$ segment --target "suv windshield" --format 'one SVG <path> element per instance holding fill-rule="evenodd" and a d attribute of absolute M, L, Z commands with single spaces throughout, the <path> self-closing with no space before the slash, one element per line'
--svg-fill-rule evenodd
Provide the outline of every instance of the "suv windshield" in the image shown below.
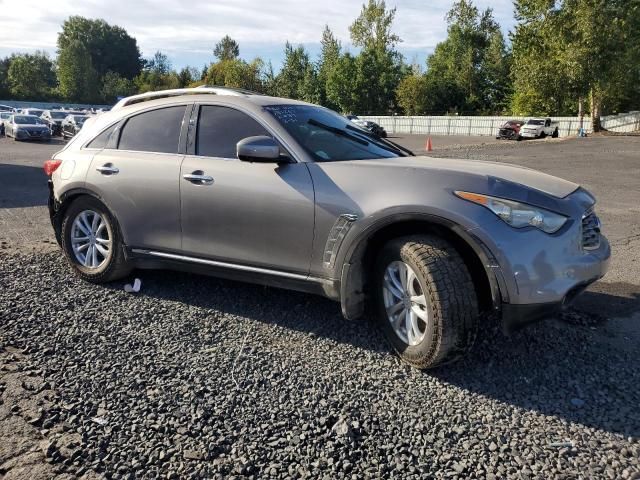
<path fill-rule="evenodd" d="M 14 116 L 14 121 L 16 124 L 29 125 L 36 125 L 45 124 L 45 122 L 38 117 L 30 115 L 24 115 L 20 116 Z"/>
<path fill-rule="evenodd" d="M 391 158 L 406 155 L 399 148 L 392 144 L 372 137 L 370 133 L 357 127 L 350 121 L 334 112 L 325 108 L 306 105 L 274 105 L 264 107 L 295 139 L 317 162 L 330 161 Z"/>
<path fill-rule="evenodd" d="M 529 120 L 527 123 L 527 125 L 544 125 L 545 123 L 545 121 L 543 120 Z"/>
<path fill-rule="evenodd" d="M 68 113 L 64 112 L 52 111 L 51 113 L 50 111 L 51 118 L 56 119 L 62 119 L 66 118 L 67 114 Z"/>

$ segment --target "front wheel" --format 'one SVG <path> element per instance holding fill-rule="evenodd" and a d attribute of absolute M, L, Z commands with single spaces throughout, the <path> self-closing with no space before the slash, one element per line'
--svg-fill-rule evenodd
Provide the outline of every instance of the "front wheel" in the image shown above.
<path fill-rule="evenodd" d="M 471 347 L 476 337 L 479 313 L 473 281 L 463 260 L 455 249 L 446 241 L 436 236 L 421 235 L 396 239 L 385 246 L 381 252 L 376 263 L 374 289 L 377 319 L 380 327 L 392 347 L 403 360 L 415 367 L 424 369 L 451 362 L 463 356 Z"/>
<path fill-rule="evenodd" d="M 72 267 L 79 276 L 85 280 L 96 283 L 108 282 L 124 277 L 130 273 L 131 268 L 125 258 L 122 240 L 116 221 L 107 208 L 99 201 L 93 197 L 83 196 L 75 200 L 65 211 L 62 227 L 62 247 Z"/>

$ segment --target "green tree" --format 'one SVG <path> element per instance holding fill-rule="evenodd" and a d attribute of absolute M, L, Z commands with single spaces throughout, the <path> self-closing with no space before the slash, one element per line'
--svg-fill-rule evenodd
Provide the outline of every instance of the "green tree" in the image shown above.
<path fill-rule="evenodd" d="M 71 16 L 62 23 L 62 30 L 58 36 L 58 53 L 60 54 L 74 41 L 81 42 L 90 54 L 93 67 L 97 73 L 98 77 L 102 77 L 109 71 L 117 73 L 123 77 L 131 79 L 138 75 L 141 70 L 142 64 L 140 53 L 136 40 L 127 33 L 123 28 L 110 25 L 103 20 L 97 19 L 89 19 L 79 16 Z"/>
<path fill-rule="evenodd" d="M 386 5 L 384 0 L 368 0 L 368 4 L 363 4 L 361 12 L 359 16 L 349 28 L 353 44 L 359 47 L 377 50 L 394 49 L 397 43 L 402 41 L 399 37 L 391 31 L 396 12 L 395 8 L 387 10 Z"/>
<path fill-rule="evenodd" d="M 285 46 L 285 58 L 281 69 L 276 78 L 276 89 L 277 95 L 288 98 L 310 101 L 319 101 L 319 91 L 317 77 L 317 73 L 313 64 L 310 60 L 309 55 L 303 46 L 293 47 L 288 41 Z"/>
<path fill-rule="evenodd" d="M 396 92 L 397 102 L 406 115 L 420 115 L 425 113 L 428 109 L 428 87 L 427 80 L 424 74 L 417 72 L 403 78 L 398 86 Z"/>
<path fill-rule="evenodd" d="M 160 75 L 166 75 L 170 73 L 172 69 L 172 66 L 168 56 L 160 51 L 157 51 L 151 59 L 145 61 L 145 70 L 156 73 Z"/>
<path fill-rule="evenodd" d="M 275 72 L 271 61 L 269 60 L 265 67 L 263 71 L 262 77 L 263 81 L 263 87 L 262 92 L 268 95 L 275 96 L 277 95 L 277 76 Z"/>
<path fill-rule="evenodd" d="M 568 114 L 582 111 L 588 100 L 593 126 L 596 131 L 600 128 L 600 116 L 605 112 L 638 106 L 638 92 L 640 53 L 640 5 L 637 1 L 619 0 L 566 0 L 555 2 L 543 2 L 539 0 L 515 0 L 517 25 L 513 37 L 513 66 L 512 73 L 515 84 L 515 91 L 512 102 L 514 110 L 559 114 Z"/>
<path fill-rule="evenodd" d="M 317 70 L 317 81 L 320 99 L 320 103 L 330 108 L 335 109 L 339 106 L 329 99 L 327 93 L 327 85 L 329 77 L 339 61 L 341 52 L 341 45 L 327 25 L 326 25 L 322 35 L 321 44 L 322 48 Z"/>
<path fill-rule="evenodd" d="M 11 95 L 16 98 L 34 100 L 46 100 L 51 97 L 56 84 L 56 80 L 53 63 L 45 52 L 36 51 L 34 54 L 25 54 L 15 55 L 11 57 L 7 75 Z"/>
<path fill-rule="evenodd" d="M 108 104 L 115 103 L 119 97 L 127 97 L 135 94 L 137 90 L 133 81 L 123 77 L 114 72 L 109 72 L 102 78 L 101 99 Z"/>
<path fill-rule="evenodd" d="M 582 81 L 580 72 L 567 70 L 559 53 L 563 48 L 563 35 L 560 29 L 561 19 L 555 9 L 549 9 L 541 4 L 517 0 L 515 3 L 517 24 L 512 40 L 513 57 L 511 73 L 515 87 L 511 103 L 512 111 L 520 115 L 561 115 L 575 113 L 578 109 L 578 98 L 583 87 L 579 85 Z M 547 13 L 550 18 L 544 18 Z"/>
<path fill-rule="evenodd" d="M 179 84 L 180 88 L 184 88 L 196 82 L 200 81 L 200 72 L 197 68 L 191 67 L 183 67 L 178 74 Z"/>
<path fill-rule="evenodd" d="M 358 113 L 387 114 L 396 109 L 395 92 L 403 76 L 407 74 L 407 70 L 403 63 L 402 57 L 394 48 L 401 39 L 391 31 L 396 9 L 387 10 L 384 0 L 369 0 L 368 4 L 363 5 L 361 13 L 350 27 L 351 39 L 354 44 L 363 48 L 355 59 L 355 78 L 346 81 L 351 81 L 356 87 L 356 106 Z"/>
<path fill-rule="evenodd" d="M 354 113 L 358 112 L 360 107 L 358 86 L 355 83 L 357 72 L 356 58 L 347 52 L 338 59 L 333 69 L 329 72 L 326 85 L 326 89 L 327 99 L 341 111 L 345 113 Z"/>
<path fill-rule="evenodd" d="M 448 24 L 447 39 L 437 45 L 433 54 L 427 59 L 427 84 L 429 91 L 429 109 L 435 109 L 434 112 L 455 111 L 479 113 L 483 114 L 498 113 L 504 109 L 509 95 L 509 58 L 504 39 L 498 24 L 494 20 L 492 10 L 488 9 L 481 13 L 471 0 L 456 0 L 446 17 Z M 431 97 L 442 94 L 445 96 L 437 99 Z"/>
<path fill-rule="evenodd" d="M 220 61 L 237 59 L 239 56 L 239 46 L 237 42 L 227 35 L 216 44 L 213 52 L 215 57 Z"/>
<path fill-rule="evenodd" d="M 246 89 L 254 91 L 262 91 L 262 85 L 261 75 L 263 67 L 263 61 L 258 58 L 249 63 L 243 60 L 237 59 L 231 59 L 223 60 L 211 64 L 205 78 L 205 83 L 209 85 L 214 85 Z"/>
<path fill-rule="evenodd" d="M 97 74 L 93 68 L 91 61 L 91 57 L 87 49 L 81 42 L 74 40 L 67 45 L 65 49 L 60 52 L 57 62 L 57 74 L 59 85 L 58 89 L 60 94 L 65 100 L 83 103 L 88 103 L 97 100 L 99 95 L 98 88 Z"/>
<path fill-rule="evenodd" d="M 0 60 L 0 98 L 8 98 L 10 95 L 10 87 L 8 75 L 9 68 L 11 60 L 11 57 L 7 57 Z"/>

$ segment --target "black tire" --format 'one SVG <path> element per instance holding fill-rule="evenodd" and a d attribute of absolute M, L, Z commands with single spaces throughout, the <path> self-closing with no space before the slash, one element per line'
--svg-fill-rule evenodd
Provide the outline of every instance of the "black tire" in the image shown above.
<path fill-rule="evenodd" d="M 559 136 L 559 132 L 558 128 L 556 128 L 553 133 L 552 138 L 558 138 Z"/>
<path fill-rule="evenodd" d="M 545 139 L 547 135 L 546 136 L 546 132 L 542 131 L 539 137 L 541 139 Z"/>
<path fill-rule="evenodd" d="M 446 241 L 439 237 L 431 235 L 420 235 L 396 239 L 387 244 L 379 254 L 374 271 L 373 293 L 378 324 L 393 348 L 404 361 L 419 369 L 425 369 L 452 362 L 464 356 L 474 343 L 477 334 L 479 314 L 478 303 L 472 279 L 463 260 L 456 250 Z M 383 290 L 385 271 L 391 263 L 399 260 L 412 268 L 426 299 L 426 307 L 429 322 L 425 322 L 424 337 L 417 345 L 410 345 L 401 339 L 392 326 L 385 307 Z"/>
<path fill-rule="evenodd" d="M 80 196 L 65 210 L 62 225 L 62 248 L 70 264 L 78 276 L 87 281 L 94 283 L 103 283 L 112 281 L 128 276 L 132 269 L 126 259 L 120 230 L 116 220 L 105 206 L 98 199 L 88 196 Z M 111 244 L 110 254 L 98 268 L 88 268 L 81 264 L 71 246 L 71 234 L 74 221 L 79 214 L 87 210 L 95 211 L 101 215 L 105 222 Z"/>

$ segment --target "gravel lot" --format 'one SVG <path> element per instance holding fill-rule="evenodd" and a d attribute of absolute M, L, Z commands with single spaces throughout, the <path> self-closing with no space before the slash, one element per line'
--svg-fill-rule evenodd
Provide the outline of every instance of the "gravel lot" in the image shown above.
<path fill-rule="evenodd" d="M 472 354 L 462 362 L 423 374 L 400 363 L 368 321 L 344 322 L 337 303 L 309 295 L 179 273 L 138 272 L 143 291 L 136 295 L 124 293 L 121 282 L 104 287 L 76 280 L 51 242 L 40 165 L 59 146 L 17 144 L 0 139 L 0 348 L 0 461 L 0 478 L 234 478 L 640 478 L 640 282 L 638 278 L 640 137 L 472 145 L 450 138 L 435 140 L 436 154 L 521 163 L 580 182 L 599 196 L 599 209 L 613 243 L 615 259 L 610 275 L 583 296 L 576 309 L 506 338 L 495 321 L 488 321 Z M 408 146 L 424 144 L 424 136 L 398 139 Z"/>

